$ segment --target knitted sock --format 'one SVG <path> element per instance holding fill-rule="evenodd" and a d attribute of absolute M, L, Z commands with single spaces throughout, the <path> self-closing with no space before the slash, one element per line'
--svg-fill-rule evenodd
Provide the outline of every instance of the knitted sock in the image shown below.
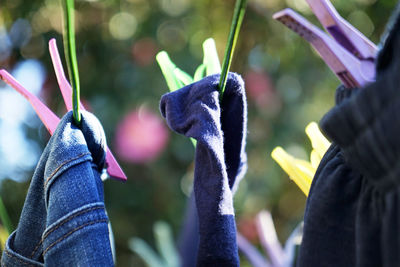
<path fill-rule="evenodd" d="M 239 266 L 238 251 L 236 240 L 236 229 L 232 196 L 247 169 L 247 160 L 245 150 L 245 141 L 247 130 L 247 108 L 243 82 L 239 75 L 229 73 L 225 92 L 220 104 L 218 87 L 219 75 L 213 75 L 162 97 L 160 105 L 161 113 L 165 117 L 170 128 L 178 133 L 197 140 L 195 160 L 195 167 L 194 192 L 199 220 L 199 233 L 200 237 L 197 261 L 197 266 Z"/>

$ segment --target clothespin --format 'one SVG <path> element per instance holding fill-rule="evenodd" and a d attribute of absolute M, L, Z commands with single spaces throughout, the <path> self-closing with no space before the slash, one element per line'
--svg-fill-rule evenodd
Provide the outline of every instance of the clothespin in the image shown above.
<path fill-rule="evenodd" d="M 259 212 L 256 218 L 256 223 L 258 235 L 260 238 L 261 245 L 263 246 L 265 251 L 269 257 L 273 266 L 283 266 L 284 257 L 285 257 L 283 249 L 278 239 L 271 213 L 265 210 L 260 212 Z"/>
<path fill-rule="evenodd" d="M 206 76 L 222 72 L 221 71 L 221 66 L 219 61 L 215 43 L 214 39 L 208 37 L 203 43 L 203 63 L 198 66 L 195 72 L 193 77 L 177 67 L 171 60 L 167 52 L 163 50 L 156 55 L 156 59 L 158 63 L 169 88 L 170 92 L 174 91 L 192 83 L 200 80 Z M 196 146 L 196 140 L 190 137 L 190 139 L 195 148 Z"/>
<path fill-rule="evenodd" d="M 183 86 L 199 80 L 205 77 L 205 74 L 209 75 L 217 73 L 221 73 L 219 84 L 221 98 L 224 92 L 227 79 L 227 75 L 232 61 L 232 57 L 234 52 L 240 29 L 244 16 L 247 3 L 247 0 L 237 0 L 236 3 L 227 44 L 223 61 L 222 70 L 221 68 L 215 46 L 215 41 L 211 38 L 207 39 L 203 44 L 204 57 L 203 62 L 197 69 L 193 78 L 189 75 L 178 68 L 176 66 L 170 59 L 166 51 L 159 52 L 156 57 L 157 60 L 169 87 L 170 91 L 177 90 Z"/>
<path fill-rule="evenodd" d="M 377 47 L 361 33 L 341 17 L 329 1 L 330 0 L 307 0 L 312 10 L 326 30 L 332 35 L 333 39 L 324 32 L 309 22 L 303 17 L 291 9 L 286 9 L 274 14 L 273 18 L 281 22 L 305 39 L 312 45 L 330 68 L 347 88 L 361 87 L 375 80 L 375 60 L 377 52 Z"/>
<path fill-rule="evenodd" d="M 217 73 L 221 73 L 219 82 L 220 98 L 221 100 L 225 89 L 228 73 L 232 60 L 232 58 L 239 33 L 245 12 L 247 0 L 236 0 L 234 13 L 223 62 L 222 71 L 221 67 L 216 49 L 215 42 L 212 38 L 207 39 L 203 44 L 204 57 L 203 62 L 196 70 L 193 78 L 188 74 L 177 67 L 171 60 L 166 51 L 159 52 L 156 57 L 165 79 L 171 92 L 197 81 L 205 77 L 205 75 L 209 75 Z M 192 143 L 196 148 L 196 139 L 190 138 Z"/>
<path fill-rule="evenodd" d="M 308 161 L 300 159 L 294 157 L 288 153 L 281 147 L 277 147 L 272 151 L 271 156 L 281 167 L 289 176 L 302 191 L 307 197 L 310 190 L 311 184 L 321 160 L 331 144 L 324 136 L 321 132 L 316 122 L 311 122 L 306 127 L 305 131 L 309 138 L 311 142 L 312 146 L 312 150 L 310 156 L 310 160 Z"/>
<path fill-rule="evenodd" d="M 58 116 L 56 115 L 43 103 L 33 94 L 26 89 L 10 74 L 6 70 L 2 69 L 0 72 L 0 78 L 25 97 L 31 104 L 37 114 L 51 135 L 54 133 L 60 120 Z M 65 76 L 55 41 L 53 38 L 49 43 L 49 48 L 58 82 L 67 110 L 72 110 L 72 89 Z M 107 169 L 107 173 L 114 178 L 125 181 L 127 178 L 109 148 L 107 147 L 106 159 Z M 84 106 L 80 103 L 81 109 L 84 110 Z"/>
<path fill-rule="evenodd" d="M 213 38 L 207 38 L 203 43 L 203 63 L 197 67 L 193 77 L 188 74 L 176 66 L 171 60 L 167 52 L 163 51 L 159 52 L 156 57 L 158 63 L 162 71 L 164 77 L 171 92 L 181 88 L 192 83 L 200 80 L 207 75 L 215 74 L 221 72 L 221 66 L 218 57 L 215 42 Z"/>
<path fill-rule="evenodd" d="M 259 252 L 257 248 L 250 243 L 240 232 L 237 232 L 236 237 L 239 250 L 243 253 L 253 267 L 272 267 L 271 263 Z"/>
<path fill-rule="evenodd" d="M 261 254 L 256 247 L 255 247 L 242 235 L 238 231 L 237 236 L 237 241 L 239 249 L 254 267 L 273 267 L 294 266 L 296 261 L 297 256 L 296 252 L 301 242 L 302 234 L 302 223 L 299 224 L 290 235 L 283 248 L 278 239 L 271 213 L 267 210 L 263 210 L 257 214 L 255 221 L 258 236 L 261 244 L 264 249 L 265 253 L 268 257 L 268 259 Z"/>

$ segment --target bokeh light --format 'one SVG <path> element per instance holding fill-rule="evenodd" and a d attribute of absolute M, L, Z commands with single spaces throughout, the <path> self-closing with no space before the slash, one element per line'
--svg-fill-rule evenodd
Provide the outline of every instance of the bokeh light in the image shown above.
<path fill-rule="evenodd" d="M 277 84 L 277 89 L 282 95 L 284 99 L 288 102 L 293 102 L 297 100 L 300 96 L 302 92 L 302 87 L 298 79 L 294 76 L 287 75 L 283 75 L 278 79 Z"/>
<path fill-rule="evenodd" d="M 0 27 L 0 62 L 5 60 L 10 56 L 12 45 L 11 41 L 4 27 Z"/>
<path fill-rule="evenodd" d="M 132 111 L 127 114 L 118 125 L 116 133 L 116 146 L 117 152 L 120 158 L 128 162 L 139 163 L 145 163 L 153 160 L 158 157 L 160 153 L 164 150 L 168 140 L 168 132 L 163 122 L 158 115 L 147 109 L 147 108 L 143 106 L 137 110 Z"/>
<path fill-rule="evenodd" d="M 39 121 L 33 109 L 25 98 L 13 89 L 1 82 L 4 87 L 0 89 L 0 158 L 2 159 L 0 165 L 0 180 L 6 178 L 10 178 L 17 181 L 23 181 L 28 179 L 27 174 L 36 164 L 40 155 L 40 149 L 37 143 L 28 138 L 25 127 L 35 128 L 40 126 Z M 36 60 L 27 60 L 18 64 L 11 74 L 18 79 L 22 85 L 35 95 L 39 94 L 43 85 L 45 77 L 45 73 L 42 64 Z"/>
<path fill-rule="evenodd" d="M 112 36 L 116 39 L 121 40 L 125 40 L 131 38 L 134 34 L 136 30 L 137 26 L 137 22 L 135 17 L 132 15 L 128 13 L 124 12 L 122 12 L 115 14 L 110 20 L 109 25 L 109 29 Z"/>
<path fill-rule="evenodd" d="M 146 66 L 151 64 L 154 63 L 155 56 L 158 51 L 157 45 L 153 39 L 151 38 L 144 38 L 135 42 L 132 47 L 132 54 L 133 58 L 138 64 L 142 66 Z"/>
<path fill-rule="evenodd" d="M 19 48 L 23 46 L 27 43 L 28 43 L 31 37 L 32 33 L 30 24 L 27 20 L 23 19 L 17 19 L 13 24 L 11 28 L 9 33 L 9 37 L 14 46 Z"/>
<path fill-rule="evenodd" d="M 275 89 L 271 79 L 267 74 L 267 73 L 262 70 L 258 69 L 250 69 L 245 75 L 245 83 L 248 97 L 250 101 L 254 101 L 260 109 L 269 109 L 276 104 L 280 104 L 275 91 Z"/>
<path fill-rule="evenodd" d="M 189 0 L 158 0 L 160 1 L 160 5 L 163 11 L 169 15 L 172 16 L 178 16 L 182 14 L 190 7 L 191 1 Z"/>
<path fill-rule="evenodd" d="M 371 36 L 375 28 L 373 23 L 371 19 L 365 12 L 358 10 L 356 10 L 349 14 L 348 19 L 348 21 L 366 36 L 368 37 Z"/>
<path fill-rule="evenodd" d="M 160 43 L 164 48 L 165 49 L 170 50 L 177 51 L 183 48 L 186 44 L 187 39 L 184 31 L 182 26 L 179 22 L 179 21 L 174 20 L 170 20 L 165 22 L 160 25 L 157 31 L 157 38 Z"/>

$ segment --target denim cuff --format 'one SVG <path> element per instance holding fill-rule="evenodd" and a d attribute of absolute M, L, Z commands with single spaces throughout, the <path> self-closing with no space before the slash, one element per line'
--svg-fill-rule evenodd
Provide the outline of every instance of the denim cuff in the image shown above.
<path fill-rule="evenodd" d="M 6 244 L 6 248 L 2 257 L 2 266 L 45 266 L 42 262 L 31 260 L 36 258 L 45 257 L 47 253 L 52 253 L 52 249 L 64 244 L 61 243 L 75 243 L 74 239 L 75 239 L 77 235 L 84 236 L 86 232 L 90 231 L 89 227 L 99 224 L 108 224 L 108 219 L 106 215 L 104 204 L 100 202 L 84 206 L 70 213 L 48 227 L 43 234 L 42 238 L 35 248 L 30 258 L 25 257 L 19 253 L 12 250 L 13 242 L 16 232 L 12 233 Z"/>
<path fill-rule="evenodd" d="M 82 112 L 82 122 L 79 129 L 74 123 L 71 111 L 63 117 L 45 149 L 35 170 L 16 231 L 10 236 L 1 261 L 3 266 L 54 266 L 60 264 L 64 266 L 113 266 L 113 262 L 108 227 L 108 220 L 104 205 L 103 187 L 99 170 L 102 169 L 105 156 L 105 139 L 101 124 L 91 113 Z"/>
<path fill-rule="evenodd" d="M 16 231 L 14 231 L 9 237 L 5 245 L 5 248 L 3 252 L 1 262 L 1 266 L 7 267 L 16 266 L 22 266 L 31 267 L 44 266 L 44 264 L 43 263 L 26 257 L 17 252 L 12 249 L 12 245 L 14 241 L 16 233 Z"/>

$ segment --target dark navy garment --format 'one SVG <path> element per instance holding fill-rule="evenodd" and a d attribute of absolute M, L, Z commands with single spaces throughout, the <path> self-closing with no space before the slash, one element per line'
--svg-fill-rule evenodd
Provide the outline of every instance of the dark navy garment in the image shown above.
<path fill-rule="evenodd" d="M 197 140 L 195 160 L 194 187 L 194 195 L 199 224 L 199 242 L 197 256 L 197 266 L 239 266 L 238 250 L 236 240 L 236 228 L 233 204 L 233 194 L 247 169 L 247 160 L 245 150 L 245 140 L 247 132 L 247 106 L 245 96 L 243 80 L 237 74 L 229 73 L 226 89 L 220 104 L 218 87 L 219 75 L 209 76 L 200 81 L 187 86 L 181 89 L 163 96 L 160 105 L 161 113 L 165 117 L 170 128 L 179 133 Z"/>
<path fill-rule="evenodd" d="M 99 121 L 91 113 L 82 112 L 82 120 L 80 129 L 73 124 L 72 112 L 68 112 L 62 119 L 46 147 L 35 170 L 25 202 L 17 229 L 12 233 L 7 242 L 1 261 L 1 266 L 113 266 L 113 262 L 108 227 L 108 218 L 104 206 L 103 187 L 100 175 L 105 163 L 105 138 L 103 129 Z"/>
<path fill-rule="evenodd" d="M 191 195 L 188 199 L 186 205 L 185 213 L 183 221 L 183 225 L 180 234 L 178 242 L 178 249 L 182 266 L 189 267 L 195 267 L 197 260 L 197 254 L 199 242 L 199 223 L 198 219 L 196 206 L 195 201 L 194 194 L 193 191 Z"/>
<path fill-rule="evenodd" d="M 337 92 L 337 105 L 325 115 L 321 122 L 321 129 L 333 143 L 322 160 L 313 180 L 307 203 L 304 219 L 304 235 L 300 250 L 298 267 L 322 266 L 357 266 L 362 267 L 371 266 L 400 266 L 400 17 L 395 14 L 378 57 L 376 82 L 359 89 L 347 89 L 340 87 Z"/>

